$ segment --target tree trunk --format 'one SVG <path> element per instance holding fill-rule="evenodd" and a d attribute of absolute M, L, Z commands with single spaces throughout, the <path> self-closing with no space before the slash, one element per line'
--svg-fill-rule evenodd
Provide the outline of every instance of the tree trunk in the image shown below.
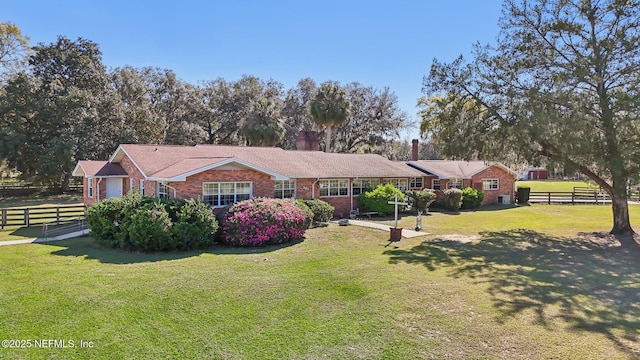
<path fill-rule="evenodd" d="M 628 202 L 626 188 L 626 181 L 617 181 L 614 179 L 613 183 L 612 200 L 613 222 L 613 227 L 610 233 L 613 234 L 626 234 L 633 235 L 634 233 L 633 229 L 631 228 L 629 215 Z"/>
<path fill-rule="evenodd" d="M 64 172 L 61 178 L 61 183 L 60 190 L 61 188 L 61 193 L 68 193 L 70 190 L 70 173 L 68 172 Z"/>
<path fill-rule="evenodd" d="M 326 128 L 325 147 L 325 152 L 331 152 L 331 148 L 330 146 L 331 142 L 332 130 L 332 125 L 327 125 Z"/>

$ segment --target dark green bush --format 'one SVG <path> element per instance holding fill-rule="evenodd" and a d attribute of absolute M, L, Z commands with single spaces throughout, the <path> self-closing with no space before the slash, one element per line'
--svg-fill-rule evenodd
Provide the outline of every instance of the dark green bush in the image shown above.
<path fill-rule="evenodd" d="M 121 221 L 122 211 L 124 203 L 121 198 L 109 198 L 101 201 L 90 207 L 87 212 L 87 223 L 96 242 L 103 246 L 112 247 L 118 247 L 119 242 L 116 238 L 116 235 L 119 231 L 119 222 Z"/>
<path fill-rule="evenodd" d="M 325 223 L 330 221 L 333 216 L 334 211 L 334 207 L 324 201 L 316 199 L 306 199 L 302 201 L 307 205 L 313 214 L 313 224 Z"/>
<path fill-rule="evenodd" d="M 133 194 L 117 198 L 112 198 L 100 201 L 88 210 L 87 221 L 93 236 L 99 244 L 104 246 L 124 248 L 139 251 L 166 251 L 178 249 L 194 249 L 209 246 L 214 240 L 214 234 L 218 227 L 218 223 L 208 206 L 200 201 L 192 200 L 160 199 L 144 197 L 138 194 Z"/>
<path fill-rule="evenodd" d="M 524 204 L 528 203 L 530 196 L 530 187 L 528 186 L 518 186 L 517 189 L 517 196 L 518 204 Z"/>
<path fill-rule="evenodd" d="M 458 211 L 462 204 L 462 190 L 455 188 L 451 188 L 444 191 L 445 199 L 448 209 L 454 211 Z"/>
<path fill-rule="evenodd" d="M 119 224 L 118 230 L 114 237 L 118 242 L 118 247 L 122 248 L 135 249 L 130 238 L 129 229 L 132 217 L 141 209 L 147 205 L 152 203 L 158 199 L 148 197 L 144 197 L 138 193 L 133 193 L 124 196 L 121 198 L 122 206 L 121 214 L 117 220 Z"/>
<path fill-rule="evenodd" d="M 436 195 L 434 191 L 429 189 L 425 189 L 420 191 L 415 190 L 406 192 L 412 207 L 419 211 L 426 214 L 428 207 L 436 200 Z"/>
<path fill-rule="evenodd" d="M 484 192 L 478 189 L 470 187 L 465 187 L 462 191 L 462 202 L 461 209 L 478 209 L 481 205 L 484 198 Z"/>
<path fill-rule="evenodd" d="M 148 204 L 134 213 L 131 218 L 128 225 L 128 232 L 131 244 L 135 250 L 146 251 L 168 251 L 177 249 L 177 242 L 172 237 L 172 223 L 164 205 L 159 201 L 152 204 Z"/>
<path fill-rule="evenodd" d="M 397 199 L 400 201 L 404 200 L 404 193 L 390 184 L 385 184 L 381 185 L 378 185 L 375 189 L 361 193 L 358 198 L 359 209 L 363 212 L 376 212 L 381 216 L 394 213 L 395 205 L 387 203 L 390 201 L 394 201 L 397 194 Z M 399 211 L 403 211 L 405 206 L 399 206 Z"/>
<path fill-rule="evenodd" d="M 214 236 L 218 228 L 218 224 L 214 215 L 208 205 L 196 200 L 191 199 L 183 202 L 177 214 L 177 220 L 173 225 L 172 232 L 173 236 L 177 239 L 180 249 L 195 249 L 207 247 L 213 244 L 214 240 Z"/>

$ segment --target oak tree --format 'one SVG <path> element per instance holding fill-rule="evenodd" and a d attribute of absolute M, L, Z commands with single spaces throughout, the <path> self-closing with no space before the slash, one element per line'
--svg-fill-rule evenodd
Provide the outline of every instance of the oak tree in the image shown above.
<path fill-rule="evenodd" d="M 640 0 L 506 0 L 503 6 L 503 15 L 499 23 L 501 30 L 495 45 L 475 46 L 473 59 L 468 63 L 461 57 L 450 63 L 434 60 L 429 75 L 425 77 L 423 90 L 428 99 L 440 95 L 439 111 L 430 113 L 438 120 L 428 119 L 425 131 L 433 131 L 442 141 L 454 144 L 443 149 L 446 155 L 470 156 L 468 147 L 472 145 L 475 157 L 500 160 L 507 153 L 532 161 L 541 158 L 581 172 L 603 188 L 612 198 L 613 221 L 612 234 L 632 234 L 627 201 L 627 183 L 629 178 L 637 175 L 640 170 Z"/>

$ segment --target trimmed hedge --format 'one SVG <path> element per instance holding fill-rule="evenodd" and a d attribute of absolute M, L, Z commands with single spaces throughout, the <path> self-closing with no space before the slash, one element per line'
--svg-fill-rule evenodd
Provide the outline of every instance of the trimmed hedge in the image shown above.
<path fill-rule="evenodd" d="M 334 211 L 334 207 L 328 203 L 324 201 L 316 199 L 301 199 L 296 201 L 304 203 L 311 211 L 313 219 L 312 218 L 313 224 L 326 223 L 330 221 L 333 216 Z"/>
<path fill-rule="evenodd" d="M 517 189 L 517 196 L 518 204 L 527 204 L 530 198 L 530 187 L 528 186 L 518 186 Z"/>
<path fill-rule="evenodd" d="M 104 199 L 88 209 L 87 222 L 93 236 L 97 243 L 104 246 L 122 248 L 137 251 L 154 251 L 187 250 L 208 247 L 214 242 L 214 235 L 218 228 L 218 224 L 208 205 L 196 200 L 163 200 L 154 198 L 144 197 L 138 194 L 132 194 L 117 198 Z"/>
<path fill-rule="evenodd" d="M 226 214 L 223 226 L 224 237 L 223 241 L 227 244 L 235 246 L 259 246 L 271 244 L 281 244 L 302 239 L 311 217 L 311 215 L 293 202 L 288 200 L 263 198 L 255 198 L 234 204 Z"/>
<path fill-rule="evenodd" d="M 484 192 L 478 189 L 470 187 L 466 187 L 462 189 L 462 202 L 461 209 L 478 209 L 481 205 L 484 198 Z"/>

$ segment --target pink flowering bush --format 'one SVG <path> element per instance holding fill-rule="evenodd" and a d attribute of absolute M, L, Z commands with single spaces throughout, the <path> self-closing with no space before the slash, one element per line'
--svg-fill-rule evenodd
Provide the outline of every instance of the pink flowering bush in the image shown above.
<path fill-rule="evenodd" d="M 289 200 L 261 198 L 256 198 L 234 204 L 225 215 L 223 223 L 223 237 L 222 241 L 230 245 L 239 246 L 258 246 L 270 244 L 280 244 L 301 239 L 311 219 L 311 215 Z"/>

